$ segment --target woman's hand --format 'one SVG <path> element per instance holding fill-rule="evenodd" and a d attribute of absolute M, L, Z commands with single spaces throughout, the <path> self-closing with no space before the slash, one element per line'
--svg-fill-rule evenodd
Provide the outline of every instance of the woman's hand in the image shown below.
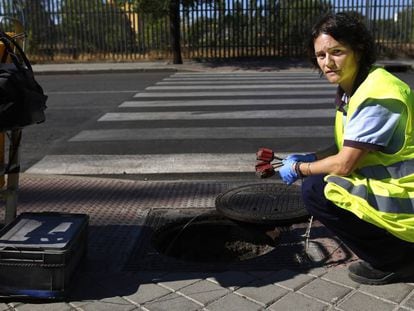
<path fill-rule="evenodd" d="M 296 181 L 299 177 L 297 173 L 295 168 L 297 161 L 295 161 L 291 159 L 286 159 L 282 161 L 283 165 L 279 170 L 279 174 L 282 180 L 288 185 L 290 185 Z"/>

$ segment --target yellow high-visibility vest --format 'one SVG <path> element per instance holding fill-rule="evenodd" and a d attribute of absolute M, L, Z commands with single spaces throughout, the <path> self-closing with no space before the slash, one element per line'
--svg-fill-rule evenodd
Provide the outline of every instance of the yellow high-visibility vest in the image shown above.
<path fill-rule="evenodd" d="M 397 127 L 398 131 L 405 133 L 405 139 L 398 151 L 390 153 L 376 151 L 370 152 L 365 156 L 353 173 L 348 176 L 327 175 L 324 179 L 327 183 L 325 190 L 325 196 L 336 205 L 353 213 L 363 220 L 385 229 L 392 234 L 399 238 L 414 243 L 414 135 L 413 130 L 414 96 L 409 86 L 382 68 L 374 67 L 350 99 L 346 118 L 347 122 L 362 103 L 372 102 L 390 107 L 403 104 L 406 109 L 403 113 L 404 117 L 400 119 L 400 123 Z M 338 111 L 336 115 L 335 126 L 335 141 L 339 151 L 343 145 L 343 134 L 344 128 L 342 112 Z"/>

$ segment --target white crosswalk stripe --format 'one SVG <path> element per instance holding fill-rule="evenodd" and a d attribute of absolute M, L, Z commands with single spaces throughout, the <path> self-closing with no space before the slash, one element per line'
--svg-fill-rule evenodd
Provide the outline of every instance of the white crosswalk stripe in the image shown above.
<path fill-rule="evenodd" d="M 285 84 L 287 83 L 282 84 L 260 84 L 238 85 L 178 85 L 167 85 L 147 87 L 147 90 L 207 90 L 211 91 L 212 90 L 235 89 L 253 89 L 257 90 L 264 89 L 302 89 L 315 88 L 332 89 L 331 85 L 325 86 L 326 85 L 321 86 L 316 84 Z"/>
<path fill-rule="evenodd" d="M 221 118 L 222 119 L 255 119 L 259 118 L 264 119 L 292 118 L 302 118 L 305 114 L 307 118 L 322 117 L 334 117 L 333 111 L 324 109 L 305 110 L 302 109 L 298 110 L 282 110 L 274 111 L 262 110 L 242 111 L 220 112 L 191 111 L 179 112 L 141 112 L 107 113 L 97 121 L 126 121 L 149 120 L 208 120 Z"/>
<path fill-rule="evenodd" d="M 237 86 L 238 85 L 251 85 L 252 83 L 251 78 L 241 78 L 237 79 L 231 78 L 223 78 L 218 81 L 217 78 L 204 78 L 202 79 L 164 79 L 163 81 L 155 83 L 157 85 L 219 85 L 224 85 L 228 84 Z M 289 82 L 285 79 L 276 79 L 274 78 L 270 79 L 268 78 L 262 79 L 254 78 L 255 82 L 255 85 L 262 85 L 258 82 L 265 84 L 271 84 L 284 83 Z M 306 79 L 295 79 L 290 82 L 289 86 L 292 86 L 292 83 L 307 83 L 311 82 L 316 85 L 325 85 L 326 81 L 322 80 Z"/>
<path fill-rule="evenodd" d="M 260 72 L 256 71 L 247 71 L 227 72 L 228 71 L 221 72 L 178 72 L 173 75 L 177 78 L 190 77 L 192 78 L 199 77 L 254 77 L 252 78 L 261 77 L 271 77 L 269 76 L 279 77 L 283 76 L 284 78 L 301 77 L 306 77 L 315 78 L 316 71 L 306 70 L 298 71 L 285 71 L 283 72 L 265 71 Z"/>
<path fill-rule="evenodd" d="M 120 141 L 125 140 L 130 141 L 151 140 L 159 140 L 212 139 L 235 139 L 286 138 L 292 138 L 293 135 L 303 137 L 312 137 L 316 135 L 320 137 L 331 137 L 331 127 L 327 126 L 314 126 L 306 127 L 296 126 L 294 127 L 251 127 L 248 131 L 241 127 L 199 127 L 190 129 L 186 128 L 171 128 L 145 129 L 132 129 L 84 130 L 69 140 L 73 142 L 78 141 Z"/>
<path fill-rule="evenodd" d="M 176 73 L 149 87 L 145 91 L 135 94 L 131 100 L 121 103 L 116 111 L 111 111 L 98 118 L 92 128 L 86 128 L 67 141 L 74 146 L 74 154 L 53 154 L 47 156 L 26 171 L 30 173 L 99 175 L 104 174 L 123 175 L 211 173 L 227 173 L 231 174 L 248 173 L 254 175 L 255 151 L 260 147 L 272 145 L 278 147 L 277 154 L 282 157 L 293 152 L 311 152 L 315 146 L 315 141 L 330 141 L 333 137 L 333 127 L 335 87 L 319 77 L 316 72 L 306 71 L 278 72 L 187 73 Z M 119 144 L 119 154 L 107 154 L 104 149 L 107 144 Z M 78 152 L 76 148 L 87 144 L 91 150 L 86 154 Z"/>
<path fill-rule="evenodd" d="M 332 107 L 332 98 L 283 98 L 263 99 L 259 99 L 238 99 L 236 100 L 232 99 L 200 100 L 156 100 L 126 101 L 119 106 L 120 108 L 157 107 L 197 107 L 204 106 L 202 107 L 217 106 L 236 106 L 281 105 L 296 105 L 294 106 L 304 105 L 319 104 L 317 105 L 325 104 Z"/>
<path fill-rule="evenodd" d="M 291 95 L 293 94 L 298 95 L 309 96 L 332 95 L 335 91 L 330 88 L 329 89 L 317 90 L 279 90 L 265 91 L 261 90 L 247 91 L 216 91 L 212 92 L 210 91 L 190 92 L 186 91 L 168 92 L 151 92 L 139 93 L 134 96 L 136 98 L 163 98 L 180 97 L 184 98 L 195 97 L 210 97 L 214 96 L 219 97 L 252 96 L 260 97 L 261 96 L 274 96 Z"/>

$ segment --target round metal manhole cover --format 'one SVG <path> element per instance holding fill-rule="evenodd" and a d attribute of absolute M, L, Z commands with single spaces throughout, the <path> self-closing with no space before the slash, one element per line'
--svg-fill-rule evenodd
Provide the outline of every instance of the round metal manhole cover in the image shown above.
<path fill-rule="evenodd" d="M 300 186 L 295 185 L 273 184 L 268 183 L 266 184 L 260 184 L 248 185 L 232 189 L 219 195 L 216 199 L 215 204 L 217 211 L 227 217 L 234 220 L 251 223 L 272 224 L 286 224 L 298 222 L 306 220 L 309 215 L 304 207 L 301 196 Z"/>

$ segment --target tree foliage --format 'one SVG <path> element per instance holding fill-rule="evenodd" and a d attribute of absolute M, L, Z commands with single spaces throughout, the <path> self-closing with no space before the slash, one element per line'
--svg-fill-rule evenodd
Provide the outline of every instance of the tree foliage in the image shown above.
<path fill-rule="evenodd" d="M 117 53 L 131 48 L 134 43 L 134 34 L 129 20 L 126 15 L 122 12 L 118 6 L 98 0 L 83 0 L 83 6 L 78 5 L 79 0 L 62 0 L 62 11 L 69 12 L 62 16 L 61 28 L 66 35 L 67 42 L 75 48 L 79 47 L 82 50 L 90 53 L 95 52 L 110 52 Z"/>
<path fill-rule="evenodd" d="M 24 25 L 28 39 L 29 45 L 28 43 L 29 50 L 36 48 L 42 47 L 50 43 L 54 43 L 56 36 L 56 28 L 51 16 L 49 12 L 45 9 L 47 1 L 41 0 L 21 0 L 14 3 L 15 8 L 21 11 L 16 18 L 23 19 L 20 21 L 26 23 Z"/>
<path fill-rule="evenodd" d="M 284 33 L 284 41 L 290 45 L 294 45 L 301 49 L 300 43 L 306 42 L 310 31 L 317 19 L 328 12 L 332 11 L 332 7 L 330 1 L 322 0 L 292 0 L 290 1 L 281 1 L 279 17 L 283 18 L 282 29 L 283 27 L 282 33 Z"/>
<path fill-rule="evenodd" d="M 231 7 L 225 7 L 228 2 L 214 3 L 210 5 L 216 9 L 218 14 L 211 14 L 197 18 L 188 29 L 188 45 L 193 47 L 202 46 L 214 46 L 218 44 L 222 46 L 229 46 L 236 49 L 240 48 L 244 50 L 240 54 L 251 54 L 250 50 L 266 49 L 271 47 L 280 51 L 289 50 L 296 50 L 296 54 L 303 54 L 303 45 L 314 22 L 322 15 L 332 10 L 331 2 L 327 0 L 286 0 L 261 2 L 251 0 L 246 3 L 245 1 L 235 1 Z"/>
<path fill-rule="evenodd" d="M 149 14 L 156 18 L 160 18 L 163 17 L 168 16 L 170 12 L 170 8 L 171 0 L 116 0 L 117 4 L 122 6 L 126 4 L 132 5 L 138 13 L 139 12 Z M 182 5 L 184 9 L 186 8 L 193 7 L 199 5 L 203 3 L 207 3 L 211 4 L 214 3 L 218 4 L 223 2 L 227 0 L 180 0 L 180 5 Z"/>

